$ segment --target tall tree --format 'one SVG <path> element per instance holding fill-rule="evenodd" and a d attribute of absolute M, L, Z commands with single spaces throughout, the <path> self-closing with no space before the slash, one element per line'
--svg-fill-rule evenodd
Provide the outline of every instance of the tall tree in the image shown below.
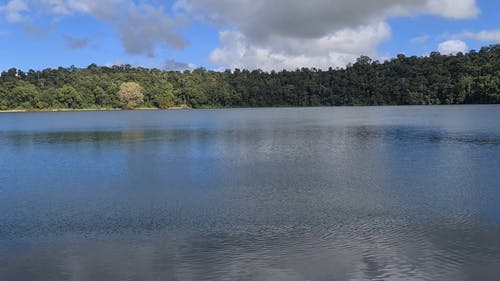
<path fill-rule="evenodd" d="M 134 82 L 126 82 L 121 84 L 120 89 L 118 95 L 123 107 L 127 109 L 131 109 L 136 107 L 140 104 L 143 103 L 144 99 L 143 88 L 138 83 Z"/>

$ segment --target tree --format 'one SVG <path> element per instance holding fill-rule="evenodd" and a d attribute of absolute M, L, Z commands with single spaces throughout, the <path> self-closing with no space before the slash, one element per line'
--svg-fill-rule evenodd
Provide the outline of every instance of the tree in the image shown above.
<path fill-rule="evenodd" d="M 78 92 L 73 86 L 69 85 L 65 85 L 61 88 L 57 89 L 56 94 L 56 99 L 59 105 L 63 106 L 63 107 L 75 109 L 80 108 L 82 108 L 83 102 L 83 100 L 81 96 Z"/>
<path fill-rule="evenodd" d="M 0 73 L 0 109 L 66 107 L 71 108 L 94 107 L 132 108 L 138 106 L 153 106 L 165 108 L 181 104 L 194 108 L 222 107 L 297 106 L 364 105 L 439 104 L 500 103 L 500 44 L 453 56 L 443 55 L 436 52 L 424 57 L 399 55 L 395 58 L 383 62 L 373 61 L 365 55 L 345 68 L 330 68 L 326 70 L 311 68 L 265 72 L 261 70 L 234 69 L 222 72 L 212 71 L 201 68 L 191 71 L 166 71 L 126 65 L 121 66 L 101 67 L 93 64 L 86 68 L 64 67 L 26 72 L 13 68 Z M 123 81 L 136 81 L 127 83 Z"/>
<path fill-rule="evenodd" d="M 123 108 L 130 109 L 132 109 L 138 105 L 144 102 L 144 98 L 143 89 L 138 83 L 134 82 L 126 82 L 121 84 L 119 92 L 118 91 L 119 98 Z"/>
<path fill-rule="evenodd" d="M 169 93 L 165 93 L 164 95 L 158 96 L 155 97 L 154 104 L 155 106 L 161 109 L 167 109 L 175 106 L 175 96 L 171 92 Z"/>
<path fill-rule="evenodd" d="M 106 98 L 106 94 L 103 88 L 99 86 L 98 86 L 93 90 L 94 100 L 95 105 L 99 106 L 103 106 L 104 102 Z"/>
<path fill-rule="evenodd" d="M 9 104 L 10 108 L 20 108 L 29 109 L 36 108 L 40 108 L 43 106 L 40 102 L 40 94 L 37 88 L 33 85 L 29 83 L 22 81 L 18 81 L 15 86 L 10 92 L 10 94 L 7 94 L 7 99 L 6 103 Z"/>
<path fill-rule="evenodd" d="M 155 92 L 153 98 L 153 104 L 157 107 L 162 109 L 166 109 L 175 106 L 176 98 L 174 94 L 174 90 L 172 84 L 171 84 L 167 82 L 161 85 Z"/>

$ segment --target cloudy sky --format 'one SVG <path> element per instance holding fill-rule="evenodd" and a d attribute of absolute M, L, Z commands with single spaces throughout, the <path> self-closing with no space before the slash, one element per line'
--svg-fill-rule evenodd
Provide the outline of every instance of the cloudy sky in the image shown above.
<path fill-rule="evenodd" d="M 81 68 L 93 63 L 100 65 L 128 64 L 167 69 L 186 69 L 203 66 L 209 69 L 242 68 L 270 70 L 275 69 L 294 69 L 298 67 L 342 67 L 362 54 L 381 60 L 403 53 L 409 55 L 426 55 L 433 51 L 449 54 L 478 48 L 482 46 L 500 42 L 500 22 L 498 15 L 500 4 L 497 0 L 271 0 L 12 0 L 0 0 L 0 70 L 16 67 L 24 70 L 73 65 Z"/>

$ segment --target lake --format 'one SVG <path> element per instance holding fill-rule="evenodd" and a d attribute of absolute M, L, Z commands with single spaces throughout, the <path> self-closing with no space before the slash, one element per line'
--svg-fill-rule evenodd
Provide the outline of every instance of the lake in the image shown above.
<path fill-rule="evenodd" d="M 0 113 L 0 280 L 90 280 L 94 281 L 123 280 L 500 280 L 500 105 L 473 106 L 292 108 L 162 111 L 75 112 L 55 113 Z"/>

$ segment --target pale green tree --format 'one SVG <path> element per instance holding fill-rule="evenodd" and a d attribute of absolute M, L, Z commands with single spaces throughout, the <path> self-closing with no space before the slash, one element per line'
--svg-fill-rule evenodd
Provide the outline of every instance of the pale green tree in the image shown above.
<path fill-rule="evenodd" d="M 143 89 L 138 83 L 134 82 L 126 82 L 121 84 L 118 94 L 122 107 L 128 109 L 132 109 L 136 107 L 144 102 L 144 98 Z"/>

